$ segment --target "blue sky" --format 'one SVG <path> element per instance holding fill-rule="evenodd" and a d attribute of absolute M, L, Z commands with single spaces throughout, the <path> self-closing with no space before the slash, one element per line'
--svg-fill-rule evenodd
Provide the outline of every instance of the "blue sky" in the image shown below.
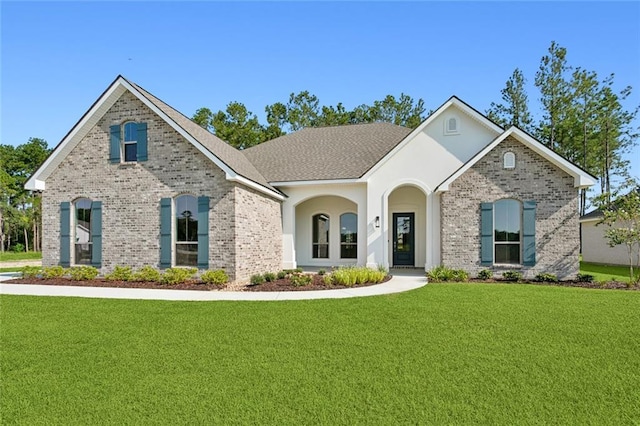
<path fill-rule="evenodd" d="M 528 93 L 534 114 L 537 110 L 539 94 L 533 83 L 541 59 L 553 39 L 568 50 L 568 64 L 595 71 L 602 78 L 614 72 L 617 91 L 630 84 L 635 90 L 624 106 L 628 109 L 640 104 L 640 2 L 257 2 L 0 2 L 1 23 L 1 144 L 23 144 L 31 137 L 41 137 L 54 147 L 119 73 L 124 75 L 188 116 L 204 105 L 217 112 L 232 100 L 242 102 L 263 121 L 265 105 L 280 101 L 285 102 L 291 92 L 310 90 L 324 105 L 342 103 L 348 108 L 402 92 L 425 101 L 427 110 L 434 109 L 454 94 L 484 113 L 492 101 L 500 101 L 500 91 L 517 66 L 528 80 Z M 627 156 L 633 162 L 632 174 L 640 178 L 640 147 Z"/>

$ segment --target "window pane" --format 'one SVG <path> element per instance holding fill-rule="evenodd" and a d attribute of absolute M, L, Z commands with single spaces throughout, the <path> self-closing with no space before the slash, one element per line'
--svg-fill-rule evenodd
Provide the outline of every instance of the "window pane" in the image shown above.
<path fill-rule="evenodd" d="M 520 264 L 520 244 L 495 244 L 495 263 Z"/>
<path fill-rule="evenodd" d="M 197 259 L 198 247 L 197 243 L 195 244 L 186 244 L 182 243 L 180 244 L 176 244 L 176 265 L 181 266 L 197 266 Z"/>
<path fill-rule="evenodd" d="M 124 140 L 125 142 L 130 141 L 137 141 L 137 123 L 133 122 L 130 122 L 125 124 L 124 129 Z"/>
<path fill-rule="evenodd" d="M 357 245 L 353 244 L 342 244 L 341 247 L 341 258 L 350 259 L 356 259 L 357 257 Z"/>
<path fill-rule="evenodd" d="M 87 242 L 88 243 L 75 244 L 75 264 L 90 264 L 92 255 L 92 244 Z"/>
<path fill-rule="evenodd" d="M 513 200 L 500 200 L 494 204 L 494 219 L 495 241 L 498 242 L 520 242 L 521 218 L 521 213 L 520 202 Z"/>
<path fill-rule="evenodd" d="M 346 213 L 340 216 L 341 240 L 342 243 L 357 243 L 357 215 L 353 213 Z"/>
<path fill-rule="evenodd" d="M 90 264 L 91 260 L 91 243 L 92 239 L 91 232 L 91 211 L 92 201 L 89 199 L 80 199 L 75 202 L 75 264 Z"/>
<path fill-rule="evenodd" d="M 176 198 L 176 242 L 197 242 L 197 200 L 194 196 L 185 195 Z"/>
<path fill-rule="evenodd" d="M 313 258 L 327 258 L 329 257 L 328 250 L 328 244 L 314 244 L 313 247 Z"/>
<path fill-rule="evenodd" d="M 313 243 L 327 244 L 329 241 L 329 217 L 323 214 L 313 216 Z"/>
<path fill-rule="evenodd" d="M 133 162 L 137 161 L 137 143 L 128 143 L 124 145 L 124 161 L 127 162 Z"/>

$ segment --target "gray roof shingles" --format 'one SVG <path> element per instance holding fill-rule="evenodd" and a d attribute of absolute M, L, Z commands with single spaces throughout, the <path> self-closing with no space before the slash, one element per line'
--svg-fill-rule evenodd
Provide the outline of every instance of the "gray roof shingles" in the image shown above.
<path fill-rule="evenodd" d="M 370 123 L 350 125 L 314 128 L 306 128 L 300 131 L 286 135 L 247 149 L 243 152 L 269 182 L 279 182 L 348 179 L 356 179 L 361 177 L 409 134 L 411 129 L 388 123 Z"/>

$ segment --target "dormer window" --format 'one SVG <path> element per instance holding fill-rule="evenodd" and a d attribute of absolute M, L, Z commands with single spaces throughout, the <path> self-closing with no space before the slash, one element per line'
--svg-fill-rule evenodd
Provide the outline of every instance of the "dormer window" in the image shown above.
<path fill-rule="evenodd" d="M 503 157 L 503 168 L 506 169 L 514 169 L 516 165 L 515 156 L 516 155 L 512 152 L 506 152 Z"/>
<path fill-rule="evenodd" d="M 123 125 L 123 130 L 122 153 L 123 154 L 124 162 L 133 162 L 137 161 L 137 123 L 133 122 L 129 122 Z"/>
<path fill-rule="evenodd" d="M 456 135 L 460 133 L 460 124 L 458 118 L 455 116 L 450 116 L 445 118 L 444 125 L 444 134 L 447 135 Z"/>
<path fill-rule="evenodd" d="M 148 160 L 147 147 L 147 124 L 132 121 L 128 121 L 120 125 L 114 125 L 110 126 L 110 137 L 109 160 L 112 163 L 132 163 L 144 161 Z"/>

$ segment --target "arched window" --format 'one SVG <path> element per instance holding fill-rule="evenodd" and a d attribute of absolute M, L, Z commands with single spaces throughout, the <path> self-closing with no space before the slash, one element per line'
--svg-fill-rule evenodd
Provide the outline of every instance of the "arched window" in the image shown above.
<path fill-rule="evenodd" d="M 460 133 L 459 122 L 458 118 L 455 116 L 450 116 L 446 118 L 445 117 L 444 126 L 444 134 L 447 135 L 456 135 Z"/>
<path fill-rule="evenodd" d="M 515 154 L 512 152 L 506 152 L 503 157 L 503 165 L 504 169 L 514 169 L 516 165 L 516 161 Z"/>
<path fill-rule="evenodd" d="M 312 221 L 313 234 L 312 243 L 312 258 L 329 258 L 329 216 L 325 214 L 318 214 L 313 216 Z"/>
<path fill-rule="evenodd" d="M 86 198 L 82 198 L 77 200 L 74 204 L 75 225 L 74 229 L 75 253 L 75 264 L 91 264 L 92 256 L 92 249 L 93 243 L 91 222 L 92 214 L 92 200 Z"/>
<path fill-rule="evenodd" d="M 138 137 L 137 133 L 138 129 L 138 124 L 134 122 L 128 122 L 124 124 L 123 129 L 122 147 L 123 157 L 125 162 L 133 162 L 137 161 L 137 143 Z"/>
<path fill-rule="evenodd" d="M 512 199 L 504 199 L 494 202 L 494 262 L 498 264 L 521 264 L 522 221 L 522 205 L 519 201 Z"/>
<path fill-rule="evenodd" d="M 175 200 L 175 224 L 176 228 L 175 249 L 175 264 L 178 266 L 192 266 L 197 267 L 198 262 L 198 206 L 196 197 L 189 195 L 180 195 Z"/>
<path fill-rule="evenodd" d="M 357 259 L 357 215 L 353 213 L 345 213 L 340 216 L 340 224 L 341 246 L 340 257 L 344 259 Z"/>

